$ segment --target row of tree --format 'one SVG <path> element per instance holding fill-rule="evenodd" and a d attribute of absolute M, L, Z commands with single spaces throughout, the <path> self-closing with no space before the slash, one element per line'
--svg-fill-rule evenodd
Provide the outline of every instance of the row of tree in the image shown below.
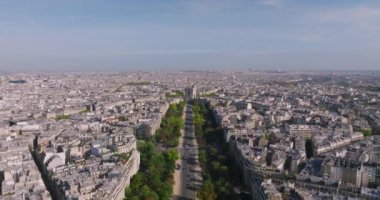
<path fill-rule="evenodd" d="M 155 138 L 157 142 L 161 143 L 167 147 L 174 147 L 178 146 L 179 142 L 179 138 L 181 134 L 180 130 L 183 129 L 184 125 L 184 121 L 182 117 L 183 109 L 185 105 L 184 101 L 179 103 L 177 104 L 172 104 L 170 105 L 168 110 L 163 118 L 161 122 L 160 128 L 156 131 Z"/>
<path fill-rule="evenodd" d="M 138 149 L 140 153 L 140 170 L 132 179 L 129 187 L 125 192 L 125 199 L 132 200 L 169 200 L 172 194 L 173 176 L 175 168 L 175 161 L 179 158 L 179 154 L 176 150 L 165 148 L 164 150 L 158 151 L 157 147 L 158 143 L 162 143 L 165 146 L 174 146 L 176 145 L 180 135 L 180 130 L 183 125 L 182 117 L 182 113 L 184 106 L 184 102 L 171 105 L 162 120 L 160 128 L 156 133 L 155 137 L 148 140 L 138 142 Z"/>
<path fill-rule="evenodd" d="M 234 191 L 234 186 L 241 186 L 241 173 L 237 166 L 234 163 L 233 157 L 229 153 L 228 144 L 223 142 L 223 131 L 215 122 L 212 113 L 212 111 L 208 103 L 197 101 L 193 101 L 193 119 L 195 127 L 195 133 L 200 147 L 199 154 L 199 161 L 201 165 L 204 181 L 201 190 L 198 192 L 197 197 L 202 200 L 208 200 L 241 199 L 240 195 Z"/>
<path fill-rule="evenodd" d="M 165 93 L 165 97 L 168 98 L 183 97 L 184 95 L 184 93 L 180 91 L 177 91 L 173 93 Z"/>

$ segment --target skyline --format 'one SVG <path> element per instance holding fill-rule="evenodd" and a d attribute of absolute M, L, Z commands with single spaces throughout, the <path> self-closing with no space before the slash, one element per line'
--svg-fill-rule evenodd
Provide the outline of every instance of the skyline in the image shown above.
<path fill-rule="evenodd" d="M 326 1 L 310 2 L 291 0 L 261 0 L 251 1 L 245 0 L 231 1 L 227 0 L 217 1 L 213 0 L 201 1 L 134 1 L 68 1 L 63 2 L 43 1 L 0 1 L 0 71 L 105 71 L 142 70 L 223 70 L 231 69 L 276 70 L 380 70 L 380 2 L 369 0 L 359 2 L 355 1 Z"/>

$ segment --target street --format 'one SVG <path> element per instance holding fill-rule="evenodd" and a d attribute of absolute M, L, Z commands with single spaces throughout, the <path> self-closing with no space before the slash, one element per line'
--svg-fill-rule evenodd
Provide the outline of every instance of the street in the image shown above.
<path fill-rule="evenodd" d="M 192 105 L 187 104 L 185 108 L 185 112 L 184 116 L 185 120 L 185 126 L 180 144 L 178 148 L 180 155 L 180 160 L 176 163 L 175 188 L 179 189 L 174 191 L 173 199 L 184 200 L 189 200 L 196 199 L 196 193 L 200 188 L 202 184 L 202 178 L 201 169 L 199 165 L 198 156 L 198 146 L 195 138 L 194 129 L 192 118 Z"/>

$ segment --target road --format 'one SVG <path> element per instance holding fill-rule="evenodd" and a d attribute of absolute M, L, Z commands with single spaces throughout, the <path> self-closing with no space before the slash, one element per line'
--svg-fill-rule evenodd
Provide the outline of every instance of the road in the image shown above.
<path fill-rule="evenodd" d="M 178 200 L 191 200 L 196 199 L 196 193 L 200 188 L 202 184 L 202 178 L 201 169 L 199 165 L 198 156 L 198 146 L 195 138 L 193 121 L 192 120 L 192 105 L 187 104 L 185 108 L 185 112 L 184 116 L 185 120 L 185 129 L 182 136 L 178 149 L 180 153 L 180 160 L 175 164 L 177 165 L 175 179 L 175 185 L 176 183 L 173 199 Z"/>

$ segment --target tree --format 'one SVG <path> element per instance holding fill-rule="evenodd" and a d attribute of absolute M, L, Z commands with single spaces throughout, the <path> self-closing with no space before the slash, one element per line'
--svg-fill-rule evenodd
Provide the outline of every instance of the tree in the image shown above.
<path fill-rule="evenodd" d="M 170 105 L 167 112 L 163 118 L 159 128 L 153 138 L 143 141 L 139 141 L 137 145 L 141 155 L 140 157 L 141 161 L 140 167 L 140 171 L 132 178 L 130 187 L 125 192 L 125 199 L 148 200 L 169 199 L 172 193 L 173 175 L 175 168 L 175 160 L 179 159 L 178 151 L 174 150 L 156 151 L 156 142 L 160 142 L 166 146 L 177 146 L 179 142 L 180 130 L 183 125 L 183 121 L 181 118 L 183 108 L 185 104 L 181 103 L 176 105 Z"/>
<path fill-rule="evenodd" d="M 217 157 L 218 153 L 217 149 L 215 148 L 217 147 L 211 147 L 210 150 L 210 155 L 214 157 Z"/>
<path fill-rule="evenodd" d="M 205 180 L 197 196 L 200 200 L 212 200 L 216 199 L 220 200 L 235 199 L 240 199 L 238 194 L 234 191 L 232 183 L 234 177 L 240 177 L 241 175 L 235 172 L 241 170 L 232 171 L 234 159 L 228 155 L 229 149 L 229 145 L 224 143 L 223 136 L 224 130 L 218 126 L 213 117 L 214 116 L 209 105 L 198 100 L 193 100 L 193 114 L 195 126 L 195 133 L 200 147 L 199 154 L 199 160 L 201 164 L 203 180 Z M 237 181 L 235 186 L 241 186 L 241 181 Z"/>
<path fill-rule="evenodd" d="M 194 112 L 193 121 L 196 127 L 197 126 L 201 126 L 203 125 L 205 121 L 203 117 L 198 112 Z"/>
<path fill-rule="evenodd" d="M 219 170 L 220 164 L 221 166 L 220 162 L 216 161 L 212 161 L 211 163 L 211 167 L 213 171 L 215 171 Z"/>
<path fill-rule="evenodd" d="M 219 173 L 221 176 L 222 177 L 226 177 L 227 176 L 228 168 L 227 166 L 223 165 L 222 164 L 219 168 Z"/>
<path fill-rule="evenodd" d="M 368 137 L 372 135 L 372 129 L 362 129 L 361 132 L 362 132 L 364 137 Z"/>
<path fill-rule="evenodd" d="M 214 186 L 210 180 L 206 180 L 202 186 L 202 187 L 200 191 L 197 195 L 197 197 L 201 200 L 215 200 L 217 198 L 217 194 L 215 192 Z"/>
<path fill-rule="evenodd" d="M 162 183 L 160 188 L 157 188 L 157 192 L 159 196 L 159 199 L 165 200 L 166 199 L 170 199 L 170 197 L 172 193 L 172 183 L 164 182 Z"/>
<path fill-rule="evenodd" d="M 144 185 L 141 190 L 141 194 L 140 192 L 141 196 L 140 194 L 141 199 L 148 200 L 158 200 L 159 198 L 157 194 L 153 191 L 146 185 Z"/>
<path fill-rule="evenodd" d="M 167 155 L 166 156 L 169 162 L 170 161 L 174 161 L 179 159 L 179 154 L 177 150 L 173 149 L 171 150 L 170 150 L 164 153 L 166 154 L 163 155 Z"/>
<path fill-rule="evenodd" d="M 199 150 L 199 162 L 202 163 L 206 163 L 207 160 L 206 155 L 206 151 L 204 150 Z"/>
<path fill-rule="evenodd" d="M 141 172 L 139 172 L 134 176 L 133 177 L 130 185 L 131 189 L 138 188 L 142 187 L 144 182 L 144 178 Z"/>

